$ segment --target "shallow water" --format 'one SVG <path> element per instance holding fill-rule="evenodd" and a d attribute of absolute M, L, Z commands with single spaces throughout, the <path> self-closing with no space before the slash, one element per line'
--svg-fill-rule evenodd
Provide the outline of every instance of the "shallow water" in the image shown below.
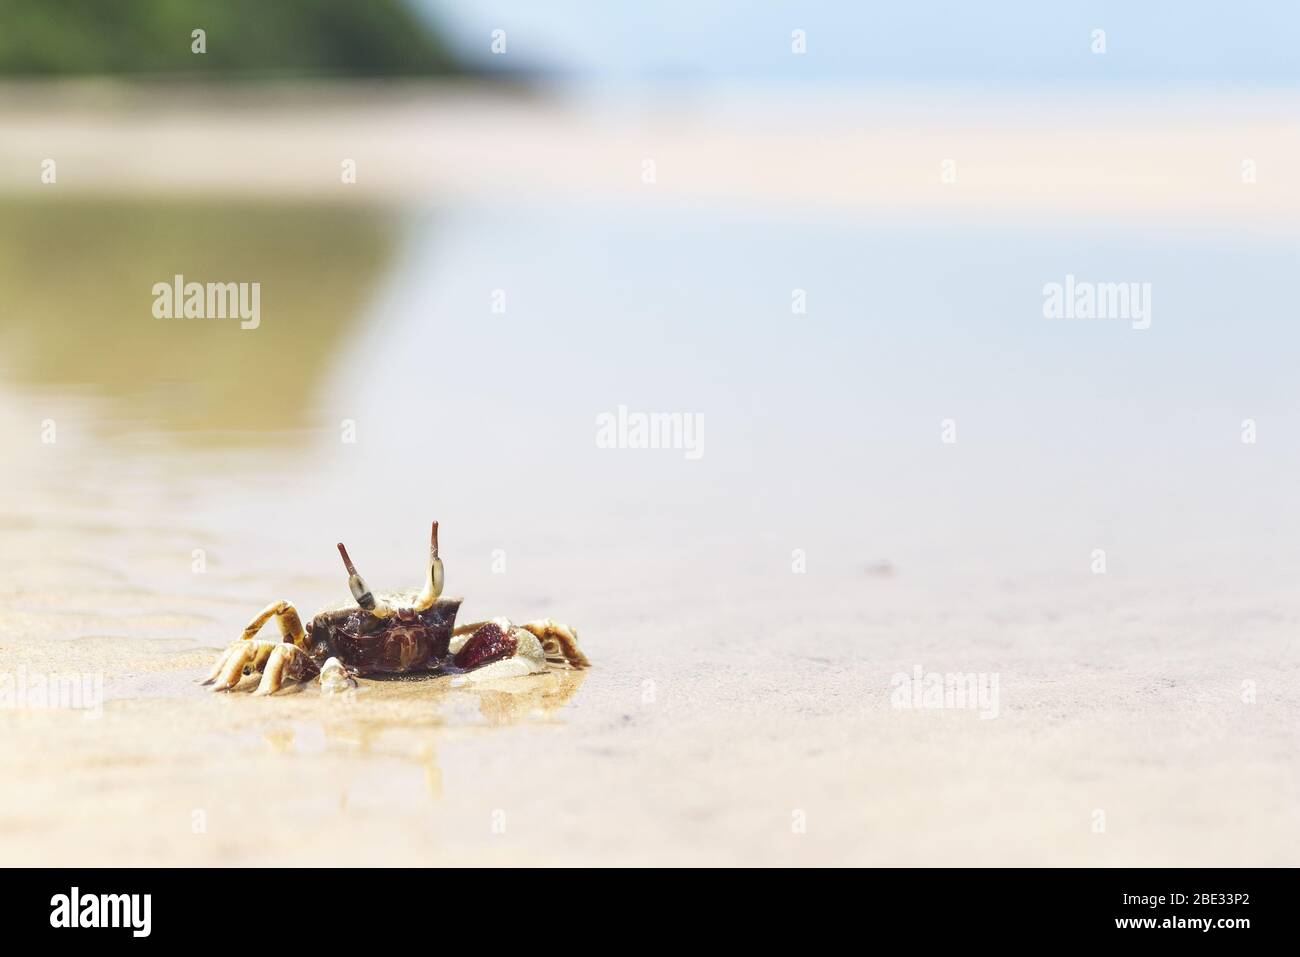
<path fill-rule="evenodd" d="M 1288 301 L 1290 240 L 1267 229 L 1127 220 L 1064 224 L 897 214 L 831 217 L 703 204 L 450 201 L 399 206 L 81 198 L 0 202 L 0 435 L 7 453 L 0 483 L 0 652 L 10 673 L 103 675 L 103 713 L 0 709 L 0 848 L 11 863 L 873 863 L 1294 864 L 1296 678 L 1294 573 L 1293 324 L 1274 304 Z M 450 592 L 466 595 L 465 615 L 553 616 L 579 627 L 593 670 L 456 690 L 441 681 L 371 682 L 342 700 L 308 688 L 267 700 L 209 694 L 193 682 L 261 605 L 284 596 L 308 612 L 346 594 L 333 543 L 341 539 L 377 588 L 417 584 L 428 520 L 439 518 Z M 1153 283 L 1152 326 L 1043 319 L 1042 286 L 1066 275 Z M 153 318 L 150 288 L 178 272 L 197 280 L 262 282 L 262 324 Z M 998 717 L 891 708 L 891 677 L 915 669 L 999 674 Z M 596 416 L 619 408 L 702 415 L 701 450 L 599 448 Z M 1240 442 L 1246 417 L 1259 420 L 1259 443 Z M 807 314 L 791 314 L 793 289 L 807 289 Z M 941 442 L 942 420 L 956 421 L 956 444 Z M 1112 822 L 1104 835 L 1091 830 L 1097 808 Z"/>

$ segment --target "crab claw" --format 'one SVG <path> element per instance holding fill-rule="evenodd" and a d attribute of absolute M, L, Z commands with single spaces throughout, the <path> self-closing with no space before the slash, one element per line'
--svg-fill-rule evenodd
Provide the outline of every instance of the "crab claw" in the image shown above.
<path fill-rule="evenodd" d="M 513 625 L 508 619 L 498 618 L 485 622 L 472 624 L 462 631 L 463 641 L 455 651 L 454 664 L 465 672 L 452 678 L 451 687 L 459 687 L 499 679 L 542 673 L 549 670 L 542 644 L 531 632 Z"/>
<path fill-rule="evenodd" d="M 356 683 L 352 675 L 337 657 L 331 657 L 324 662 L 320 674 L 320 684 L 322 693 L 331 694 L 343 692 L 355 687 Z"/>
<path fill-rule="evenodd" d="M 512 656 L 516 652 L 517 639 L 512 633 L 512 626 L 508 619 L 501 618 L 486 622 L 476 629 L 456 654 L 454 660 L 456 667 L 465 670 L 471 670 L 488 662 Z"/>

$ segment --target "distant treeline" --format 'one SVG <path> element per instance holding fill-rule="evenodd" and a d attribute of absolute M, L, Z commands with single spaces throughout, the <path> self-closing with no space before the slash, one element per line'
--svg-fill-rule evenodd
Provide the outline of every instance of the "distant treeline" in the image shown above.
<path fill-rule="evenodd" d="M 431 26 L 403 0 L 0 0 L 0 75 L 150 74 L 246 75 L 251 78 L 412 75 L 457 73 L 459 65 Z"/>

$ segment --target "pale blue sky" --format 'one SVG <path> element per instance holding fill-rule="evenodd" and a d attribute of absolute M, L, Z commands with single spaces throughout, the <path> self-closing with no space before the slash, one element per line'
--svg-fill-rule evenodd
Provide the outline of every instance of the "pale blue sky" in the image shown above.
<path fill-rule="evenodd" d="M 743 2 L 739 0 L 659 0 L 653 3 L 614 3 L 604 0 L 412 0 L 430 11 L 465 55 L 482 59 L 489 68 L 507 63 L 486 53 L 492 29 L 507 30 L 510 67 L 554 71 L 592 82 L 666 85 L 753 82 L 890 82 L 928 84 L 1020 85 L 1099 83 L 1141 86 L 1292 86 L 1300 80 L 1300 5 L 1274 0 L 1166 0 L 1079 2 L 1012 0 L 990 4 L 935 0 L 885 4 L 842 0 Z M 789 55 L 791 29 L 805 29 L 809 51 L 802 58 Z M 1107 55 L 1094 57 L 1089 48 L 1093 28 L 1106 30 Z"/>

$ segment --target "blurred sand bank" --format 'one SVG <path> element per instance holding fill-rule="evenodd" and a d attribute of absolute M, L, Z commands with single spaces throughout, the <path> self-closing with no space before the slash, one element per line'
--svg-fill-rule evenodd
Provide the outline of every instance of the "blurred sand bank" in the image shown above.
<path fill-rule="evenodd" d="M 194 194 L 398 203 L 454 199 L 581 201 L 636 198 L 649 202 L 742 204 L 812 211 L 937 211 L 982 217 L 1121 216 L 1220 217 L 1282 223 L 1300 213 L 1300 182 L 1285 172 L 1300 163 L 1300 104 L 1286 94 L 1229 99 L 1189 96 L 1134 98 L 1111 94 L 967 95 L 872 89 L 828 99 L 814 91 L 719 104 L 685 97 L 650 100 L 620 109 L 539 94 L 510 94 L 467 86 L 356 84 L 213 90 L 167 90 L 98 85 L 10 86 L 0 87 L 0 190 L 41 191 L 41 161 L 56 158 L 59 193 Z M 342 183 L 341 163 L 356 161 L 356 183 Z"/>

